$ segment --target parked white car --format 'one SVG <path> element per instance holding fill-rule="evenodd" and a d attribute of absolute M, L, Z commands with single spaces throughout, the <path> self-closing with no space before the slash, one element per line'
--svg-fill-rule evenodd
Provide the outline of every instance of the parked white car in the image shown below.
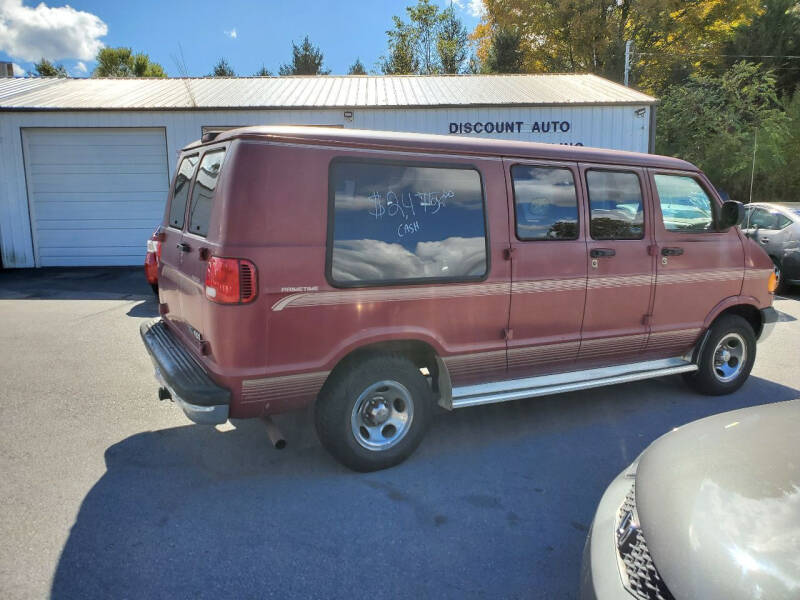
<path fill-rule="evenodd" d="M 790 285 L 800 285 L 800 203 L 752 203 L 745 206 L 745 219 L 741 226 L 743 233 L 757 242 L 763 247 L 776 266 L 777 287 L 779 293 L 787 292 Z"/>
<path fill-rule="evenodd" d="M 581 579 L 581 599 L 697 600 L 795 600 L 800 598 L 800 399 L 738 410 L 699 420 L 674 430 L 658 439 L 612 482 L 602 498 L 585 547 Z"/>

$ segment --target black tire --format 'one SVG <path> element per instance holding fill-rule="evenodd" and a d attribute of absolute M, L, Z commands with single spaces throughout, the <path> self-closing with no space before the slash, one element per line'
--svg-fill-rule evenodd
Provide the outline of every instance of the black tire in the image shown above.
<path fill-rule="evenodd" d="M 782 275 L 781 266 L 776 263 L 775 266 L 775 274 L 777 279 L 777 283 L 775 291 L 774 290 L 775 295 L 784 295 L 789 293 L 789 286 L 785 279 Z"/>
<path fill-rule="evenodd" d="M 699 370 L 695 372 L 684 375 L 684 379 L 694 390 L 707 395 L 723 395 L 733 393 L 741 387 L 749 376 L 755 360 L 756 352 L 756 338 L 752 327 L 747 320 L 737 315 L 726 315 L 717 319 L 710 329 L 710 333 L 698 361 Z M 718 347 L 726 337 L 733 343 L 734 350 L 743 341 L 744 357 L 733 368 L 739 367 L 737 373 L 728 380 L 724 380 L 724 373 L 717 366 L 715 361 Z"/>
<path fill-rule="evenodd" d="M 403 355 L 382 353 L 351 360 L 337 369 L 321 391 L 315 406 L 314 416 L 317 435 L 324 448 L 341 463 L 352 470 L 363 472 L 379 470 L 396 465 L 405 460 L 420 444 L 431 419 L 433 399 L 429 384 L 416 366 Z M 382 448 L 370 449 L 363 445 L 371 443 L 367 429 L 361 426 L 355 434 L 355 421 L 363 418 L 365 413 L 355 410 L 356 404 L 373 406 L 376 398 L 383 398 L 377 401 L 391 407 L 397 406 L 412 413 L 407 426 L 394 430 L 404 432 L 392 445 Z M 384 440 L 380 433 L 372 443 L 380 444 Z M 382 382 L 390 382 L 390 387 L 382 386 Z M 411 403 L 409 407 L 405 405 L 407 397 Z M 403 411 L 391 412 L 400 415 Z"/>

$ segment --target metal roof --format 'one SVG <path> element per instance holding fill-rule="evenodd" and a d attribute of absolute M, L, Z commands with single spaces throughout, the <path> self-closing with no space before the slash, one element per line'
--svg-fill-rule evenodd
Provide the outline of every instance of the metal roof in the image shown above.
<path fill-rule="evenodd" d="M 508 105 L 527 106 L 565 105 L 649 105 L 657 102 L 655 98 L 591 74 L 541 74 L 533 75 L 383 76 L 320 76 L 150 79 L 140 78 L 92 78 L 0 79 L 0 110 L 147 110 L 248 109 L 448 107 Z"/>

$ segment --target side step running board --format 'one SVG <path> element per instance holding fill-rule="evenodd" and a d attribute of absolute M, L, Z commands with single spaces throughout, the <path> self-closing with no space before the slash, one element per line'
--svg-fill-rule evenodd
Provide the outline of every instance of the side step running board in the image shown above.
<path fill-rule="evenodd" d="M 699 370 L 697 365 L 682 358 L 673 358 L 643 362 L 520 379 L 507 380 L 475 385 L 456 387 L 452 388 L 452 409 L 508 401 L 580 390 Z"/>

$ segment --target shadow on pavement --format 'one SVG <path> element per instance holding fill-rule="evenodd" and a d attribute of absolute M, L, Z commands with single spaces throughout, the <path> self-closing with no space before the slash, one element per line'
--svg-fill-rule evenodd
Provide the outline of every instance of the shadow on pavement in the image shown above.
<path fill-rule="evenodd" d="M 66 268 L 14 269 L 0 270 L 0 299 L 45 299 L 110 300 L 146 299 L 155 298 L 146 280 L 142 267 L 96 267 L 74 268 Z"/>
<path fill-rule="evenodd" d="M 85 497 L 57 567 L 51 591 L 54 598 L 167 597 L 395 598 L 399 597 L 474 598 L 482 597 L 571 598 L 576 596 L 582 547 L 598 501 L 608 483 L 653 440 L 673 427 L 720 411 L 800 397 L 798 391 L 754 376 L 738 393 L 719 399 L 689 393 L 678 378 L 666 378 L 597 390 L 458 411 L 437 416 L 421 448 L 403 465 L 375 474 L 350 473 L 329 458 L 316 441 L 307 413 L 276 418 L 290 443 L 285 451 L 273 451 L 260 421 L 239 421 L 225 431 L 192 425 L 134 435 L 105 450 L 106 472 Z"/>
<path fill-rule="evenodd" d="M 126 314 L 128 317 L 157 317 L 159 313 L 158 310 L 158 301 L 154 294 L 150 297 L 132 306 Z"/>

